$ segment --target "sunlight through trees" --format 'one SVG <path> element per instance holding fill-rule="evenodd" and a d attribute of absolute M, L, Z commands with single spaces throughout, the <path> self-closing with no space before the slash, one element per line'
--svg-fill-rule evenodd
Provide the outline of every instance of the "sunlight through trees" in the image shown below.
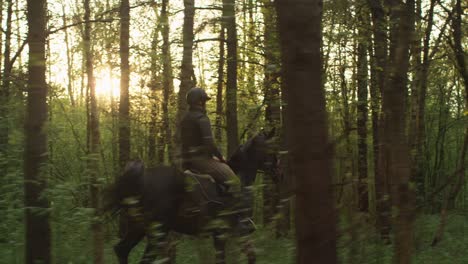
<path fill-rule="evenodd" d="M 460 0 L 417 0 L 399 1 L 363 0 L 0 0 L 0 226 L 0 263 L 125 263 L 126 256 L 115 256 L 113 247 L 120 241 L 120 249 L 137 247 L 127 263 L 138 263 L 144 246 L 137 243 L 144 237 L 164 241 L 159 245 L 148 244 L 146 255 L 173 263 L 214 263 L 224 257 L 230 263 L 427 263 L 466 263 L 468 202 L 466 174 L 468 135 L 468 94 L 466 3 Z M 240 201 L 248 207 L 241 210 L 256 230 L 247 237 L 237 235 L 232 219 L 217 210 L 204 210 L 218 201 L 209 195 L 221 193 L 224 187 L 210 183 L 210 177 L 179 174 L 154 188 L 155 201 L 130 188 L 148 188 L 147 182 L 139 183 L 128 178 L 129 160 L 148 168 L 146 176 L 129 173 L 139 180 L 163 168 L 172 173 L 181 169 L 180 121 L 188 109 L 185 93 L 195 86 L 203 88 L 211 98 L 205 108 L 216 146 L 239 174 L 242 184 Z M 157 237 L 176 226 L 203 227 L 196 238 L 178 234 Z M 187 208 L 202 220 L 178 225 Z M 114 215 L 107 214 L 110 200 L 123 208 Z M 164 212 L 148 210 L 149 204 L 159 208 L 166 202 Z M 135 230 L 136 238 L 120 240 Z M 183 195 L 172 197 L 173 190 L 183 190 Z M 170 186 L 182 175 L 184 179 Z"/>

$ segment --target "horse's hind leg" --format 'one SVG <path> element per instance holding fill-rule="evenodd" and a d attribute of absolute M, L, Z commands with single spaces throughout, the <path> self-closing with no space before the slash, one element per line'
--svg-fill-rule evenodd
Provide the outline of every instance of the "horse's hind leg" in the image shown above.
<path fill-rule="evenodd" d="M 157 263 L 170 263 L 170 258 L 165 253 L 167 249 L 168 245 L 168 230 L 159 225 L 152 230 L 148 230 L 147 235 L 147 245 L 142 259 L 140 264 L 148 264 L 153 263 L 158 256 L 160 258 Z"/>
<path fill-rule="evenodd" d="M 224 264 L 225 262 L 225 254 L 226 238 L 224 233 L 223 232 L 215 231 L 213 234 L 214 245 L 216 252 L 216 264 Z"/>
<path fill-rule="evenodd" d="M 254 246 L 252 242 L 249 238 L 246 238 L 246 241 L 243 242 L 244 246 L 243 244 L 244 253 L 246 254 L 248 262 L 248 264 L 255 264 L 256 260 L 256 254 Z"/>
<path fill-rule="evenodd" d="M 114 250 L 118 258 L 119 262 L 119 264 L 127 264 L 128 262 L 128 257 L 131 250 L 141 241 L 145 234 L 144 230 L 135 228 L 133 229 L 129 229 L 128 231 L 119 242 L 119 243 L 114 246 Z"/>

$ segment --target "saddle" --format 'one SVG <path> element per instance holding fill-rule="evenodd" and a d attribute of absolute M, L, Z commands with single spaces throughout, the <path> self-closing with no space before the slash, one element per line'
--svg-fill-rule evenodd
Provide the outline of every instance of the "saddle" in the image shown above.
<path fill-rule="evenodd" d="M 233 206 L 232 202 L 233 198 L 234 198 L 230 192 L 228 192 L 229 186 L 222 183 L 218 183 L 211 175 L 199 173 L 195 171 L 187 169 L 183 173 L 187 179 L 192 179 L 191 184 L 196 184 L 199 188 L 207 201 L 226 207 Z M 252 233 L 256 228 L 254 223 L 249 217 L 245 215 L 246 211 L 239 208 L 234 208 L 236 212 L 234 213 L 236 218 L 238 219 L 238 225 L 235 230 L 241 235 L 246 235 Z M 219 197 L 209 197 L 212 196 L 205 191 L 206 184 L 215 184 L 218 196 Z M 227 214 L 226 215 L 226 211 L 224 216 L 233 214 L 232 212 Z M 187 210 L 193 214 L 194 211 Z M 185 214 L 188 214 L 186 209 Z"/>
<path fill-rule="evenodd" d="M 228 186 L 222 183 L 216 182 L 216 181 L 211 175 L 207 174 L 198 173 L 198 172 L 187 169 L 182 173 L 186 176 L 191 177 L 197 181 L 199 185 L 200 183 L 200 187 L 202 187 L 200 182 L 198 181 L 200 180 L 206 180 L 216 185 L 216 188 L 220 197 L 223 197 L 228 196 Z"/>

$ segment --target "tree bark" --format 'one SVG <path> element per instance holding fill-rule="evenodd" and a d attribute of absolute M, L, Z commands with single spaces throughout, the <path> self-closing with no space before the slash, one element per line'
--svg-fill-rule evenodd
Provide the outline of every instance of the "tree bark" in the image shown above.
<path fill-rule="evenodd" d="M 217 86 L 216 103 L 216 113 L 215 138 L 218 144 L 221 144 L 222 138 L 222 132 L 223 110 L 223 96 L 224 78 L 225 56 L 225 30 L 224 25 L 221 25 L 220 35 L 219 48 L 218 74 Z"/>
<path fill-rule="evenodd" d="M 129 39 L 130 17 L 130 11 L 129 0 L 121 0 L 120 9 L 120 58 L 121 62 L 120 69 L 121 70 L 120 85 L 119 120 L 119 163 L 122 170 L 130 158 L 130 119 L 129 112 L 130 108 L 129 95 L 129 79 L 130 75 L 129 64 Z"/>
<path fill-rule="evenodd" d="M 383 132 L 380 123 L 380 96 L 385 87 L 388 55 L 387 26 L 387 20 L 383 6 L 381 2 L 377 0 L 368 0 L 368 4 L 372 15 L 372 29 L 374 41 L 373 47 L 374 51 L 372 58 L 371 70 L 374 81 L 371 86 L 370 92 L 371 96 L 371 101 L 372 119 L 374 166 L 375 188 L 376 196 L 377 226 L 383 239 L 389 242 L 391 225 L 390 216 L 390 208 L 388 178 L 383 172 L 385 171 L 379 167 L 383 158 L 383 154 L 380 149 L 381 143 L 381 137 Z"/>
<path fill-rule="evenodd" d="M 45 167 L 48 159 L 47 154 L 47 136 L 45 127 L 48 115 L 47 102 L 46 65 L 45 53 L 46 31 L 46 0 L 27 0 L 27 16 L 29 29 L 28 34 L 29 53 L 28 72 L 29 73 L 28 84 L 27 113 L 25 121 L 24 177 L 25 209 L 25 263 L 29 264 L 40 263 L 51 263 L 51 235 L 49 202 L 47 196 L 43 193 L 47 187 L 47 176 Z"/>
<path fill-rule="evenodd" d="M 223 15 L 224 27 L 226 28 L 227 58 L 227 72 L 226 95 L 226 118 L 227 140 L 227 151 L 229 157 L 236 150 L 239 145 L 237 109 L 237 34 L 236 23 L 235 0 L 223 0 Z"/>
<path fill-rule="evenodd" d="M 7 2 L 7 13 L 5 35 L 5 39 L 3 57 L 3 74 L 1 80 L 2 81 L 0 89 L 0 153 L 0 157 L 6 157 L 7 153 L 9 137 L 9 124 L 8 117 L 9 113 L 8 109 L 10 94 L 10 85 L 11 65 L 10 61 L 11 53 L 12 20 L 13 9 L 12 11 L 13 1 L 9 0 Z M 6 168 L 2 168 L 1 167 L 2 171 L 6 171 Z"/>
<path fill-rule="evenodd" d="M 184 113 L 187 109 L 187 104 L 185 100 L 185 96 L 189 89 L 195 86 L 195 82 L 192 78 L 193 74 L 193 43 L 194 35 L 193 28 L 194 26 L 195 4 L 194 0 L 184 0 L 184 13 L 183 36 L 183 55 L 181 69 L 181 82 L 179 91 L 178 104 L 178 120 L 180 120 Z"/>
<path fill-rule="evenodd" d="M 184 11 L 183 34 L 182 36 L 183 40 L 183 53 L 180 76 L 181 81 L 178 94 L 177 108 L 177 113 L 176 124 L 178 125 L 182 119 L 183 116 L 188 109 L 186 101 L 186 95 L 189 89 L 190 89 L 196 85 L 195 81 L 193 78 L 194 74 L 193 63 L 193 51 L 194 29 L 195 1 L 193 0 L 184 0 Z M 175 147 L 180 150 L 180 131 L 179 129 L 175 138 Z M 176 159 L 178 164 L 179 159 Z"/>
<path fill-rule="evenodd" d="M 361 212 L 369 212 L 368 193 L 368 177 L 367 172 L 368 168 L 367 149 L 367 136 L 368 104 L 367 100 L 368 94 L 368 68 L 367 53 L 369 40 L 366 27 L 369 23 L 367 22 L 368 18 L 365 12 L 368 10 L 361 10 L 358 15 L 359 26 L 358 31 L 358 42 L 357 75 L 357 93 L 358 95 L 357 110 L 358 156 L 358 207 Z"/>
<path fill-rule="evenodd" d="M 280 64 L 277 27 L 276 26 L 277 20 L 274 7 L 272 2 L 267 0 L 263 0 L 262 12 L 264 19 L 264 30 L 263 34 L 264 38 L 265 62 L 264 73 L 264 86 L 266 102 L 265 117 L 269 129 L 276 128 L 280 125 L 281 120 L 280 95 L 279 84 L 277 80 L 279 76 Z"/>
<path fill-rule="evenodd" d="M 9 87 L 10 81 L 11 65 L 10 61 L 11 57 L 11 47 L 12 25 L 13 4 L 13 0 L 7 0 L 7 16 L 6 21 L 5 38 L 3 58 L 4 61 L 3 64 L 2 89 L 7 98 L 10 94 Z"/>
<path fill-rule="evenodd" d="M 163 73 L 162 77 L 163 87 L 162 117 L 162 125 L 164 129 L 164 148 L 165 150 L 167 145 L 167 151 L 169 160 L 173 157 L 172 132 L 169 120 L 169 105 L 172 105 L 174 88 L 173 81 L 173 76 L 172 61 L 169 36 L 170 31 L 170 27 L 168 14 L 168 10 L 169 0 L 163 0 L 161 8 L 161 15 L 160 17 L 162 25 L 162 36 L 163 42 L 162 47 Z"/>
<path fill-rule="evenodd" d="M 84 45 L 86 65 L 87 85 L 87 89 L 89 92 L 89 100 L 88 125 L 89 144 L 88 147 L 88 162 L 89 182 L 91 206 L 94 210 L 93 220 L 92 220 L 93 244 L 93 263 L 98 264 L 104 263 L 104 239 L 103 228 L 99 218 L 101 213 L 100 204 L 100 191 L 98 178 L 100 174 L 99 172 L 100 148 L 100 141 L 99 122 L 94 74 L 93 57 L 91 45 L 91 26 L 90 17 L 91 13 L 90 4 L 90 0 L 84 0 L 84 7 L 85 13 L 84 18 L 85 22 L 84 37 Z"/>
<path fill-rule="evenodd" d="M 280 73 L 279 43 L 277 25 L 277 16 L 272 2 L 267 0 L 263 0 L 261 10 L 263 15 L 264 27 L 263 31 L 264 41 L 265 67 L 264 65 L 264 88 L 266 109 L 265 110 L 266 129 L 275 129 L 282 132 L 278 133 L 279 137 L 284 133 L 281 128 L 281 104 L 280 85 L 277 79 Z M 271 180 L 271 175 L 265 175 L 267 180 L 265 184 L 264 197 L 265 204 L 264 213 L 264 223 L 268 223 L 274 216 L 278 216 L 275 222 L 275 228 L 277 237 L 286 235 L 289 230 L 289 221 L 290 215 L 288 194 L 287 192 L 288 186 L 287 182 L 282 180 L 287 177 L 285 173 L 281 178 L 276 181 Z M 270 150 L 276 153 L 280 150 L 276 147 Z"/>
<path fill-rule="evenodd" d="M 463 11 L 462 5 L 460 0 L 457 0 L 455 8 L 455 16 L 452 23 L 453 33 L 453 41 L 452 48 L 454 51 L 457 65 L 457 69 L 462 79 L 465 89 L 465 102 L 468 102 L 468 68 L 466 65 L 466 52 L 464 51 L 462 43 L 463 37 L 462 23 Z"/>
<path fill-rule="evenodd" d="M 161 30 L 161 21 L 158 21 L 158 10 L 156 5 L 154 5 L 153 8 L 157 19 L 154 25 L 151 47 L 150 59 L 151 63 L 150 69 L 151 73 L 151 79 L 149 84 L 150 94 L 149 98 L 151 107 L 150 112 L 149 134 L 148 137 L 148 155 L 149 165 L 152 166 L 156 165 L 157 162 L 162 163 L 161 159 L 164 160 L 164 151 L 160 151 L 164 149 L 164 144 L 163 140 L 158 132 L 158 128 L 157 124 L 159 107 L 158 106 L 158 100 L 157 91 L 158 87 L 159 75 L 160 70 L 158 57 L 161 55 L 158 52 L 158 37 Z M 156 138 L 158 138 L 158 142 L 156 142 Z M 158 148 L 157 143 L 159 146 Z"/>
<path fill-rule="evenodd" d="M 119 165 L 121 172 L 125 167 L 126 163 L 130 160 L 130 115 L 129 86 L 129 79 L 130 75 L 129 66 L 129 39 L 130 17 L 130 11 L 129 0 L 121 0 L 119 13 L 120 21 L 120 73 L 121 71 L 120 81 L 119 116 L 119 144 Z M 119 235 L 123 236 L 125 232 L 127 217 L 125 213 L 120 214 L 119 223 Z"/>
<path fill-rule="evenodd" d="M 72 57 L 69 41 L 69 37 L 68 30 L 66 27 L 64 30 L 64 38 L 66 51 L 67 61 L 67 74 L 68 80 L 67 87 L 71 105 L 74 107 L 75 105 L 73 86 L 73 72 L 72 74 L 73 66 L 73 55 Z M 67 24 L 65 5 L 65 3 L 62 3 L 62 14 L 63 26 L 66 26 Z"/>
<path fill-rule="evenodd" d="M 0 21 L 3 21 L 3 12 L 4 10 L 3 5 L 4 1 L 2 0 L 0 0 Z M 0 34 L 0 52 L 3 57 L 3 34 Z M 2 68 L 2 64 L 1 55 L 0 58 L 0 69 Z M 2 76 L 0 76 L 0 79 L 4 77 Z M 1 115 L 0 117 L 1 119 Z"/>
<path fill-rule="evenodd" d="M 383 146 L 382 151 L 385 152 L 383 163 L 380 168 L 384 169 L 391 182 L 391 198 L 393 206 L 398 209 L 398 213 L 393 215 L 395 231 L 394 259 L 395 263 L 410 263 L 413 249 L 414 196 L 410 186 L 411 168 L 409 143 L 406 135 L 407 127 L 407 106 L 406 102 L 409 62 L 409 51 L 411 38 L 414 30 L 414 0 L 409 0 L 405 3 L 396 3 L 390 7 L 391 15 L 391 29 L 392 35 L 391 39 L 390 62 L 388 85 L 384 87 L 383 94 L 383 132 L 382 140 Z"/>
<path fill-rule="evenodd" d="M 336 248 L 336 218 L 332 192 L 331 160 L 328 139 L 324 88 L 322 81 L 321 30 L 322 0 L 278 0 L 276 4 L 278 16 L 282 56 L 282 87 L 288 107 L 287 116 L 287 134 L 291 159 L 291 164 L 296 180 L 296 215 L 297 263 L 337 263 Z"/>
<path fill-rule="evenodd" d="M 17 42 L 17 46 L 20 47 L 24 41 L 22 37 L 21 31 L 21 27 L 20 25 L 22 21 L 21 22 L 20 16 L 22 11 L 19 7 L 19 4 L 21 0 L 16 0 L 15 5 L 15 12 L 16 28 Z M 22 57 L 18 55 L 18 67 L 21 71 L 23 67 L 23 65 Z M 0 22 L 1 20 L 1 15 L 0 17 Z M 0 41 L 1 43 L 1 39 L 0 37 Z M 1 9 L 0 12 L 2 12 Z M 0 3 L 1 5 L 1 0 Z"/>

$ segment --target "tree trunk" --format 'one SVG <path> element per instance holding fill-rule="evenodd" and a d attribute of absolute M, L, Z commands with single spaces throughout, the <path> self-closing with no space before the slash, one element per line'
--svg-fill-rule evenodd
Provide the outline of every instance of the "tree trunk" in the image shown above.
<path fill-rule="evenodd" d="M 173 77 L 172 60 L 171 56 L 169 35 L 170 31 L 170 27 L 168 13 L 167 8 L 168 10 L 169 0 L 163 0 L 161 8 L 161 15 L 160 17 L 162 25 L 162 36 L 163 42 L 162 47 L 163 73 L 162 77 L 163 87 L 162 117 L 162 126 L 164 129 L 164 139 L 162 143 L 165 145 L 163 147 L 165 150 L 167 145 L 167 151 L 169 160 L 171 160 L 173 156 L 172 136 L 172 132 L 169 120 L 169 105 L 172 105 L 174 87 L 173 84 Z"/>
<path fill-rule="evenodd" d="M 184 8 L 183 39 L 183 53 L 180 76 L 181 81 L 178 96 L 177 108 L 177 113 L 176 124 L 178 125 L 182 119 L 183 116 L 188 109 L 186 101 L 186 95 L 189 89 L 190 89 L 196 85 L 193 76 L 193 54 L 194 26 L 195 4 L 195 0 L 184 0 Z M 178 150 L 180 147 L 180 131 L 179 129 L 175 138 L 175 146 Z"/>
<path fill-rule="evenodd" d="M 225 56 L 225 30 L 224 25 L 221 25 L 220 35 L 219 48 L 218 74 L 217 86 L 216 103 L 216 113 L 215 134 L 215 138 L 218 144 L 221 144 L 222 140 L 223 103 L 223 94 L 224 78 Z"/>
<path fill-rule="evenodd" d="M 2 0 L 0 0 L 0 21 L 3 21 L 3 10 L 4 12 L 3 5 L 4 1 Z M 3 57 L 3 34 L 0 34 L 0 55 L 2 55 Z M 0 69 L 2 69 L 2 63 L 1 56 L 0 57 Z M 0 76 L 0 81 L 2 78 L 2 76 Z M 0 118 L 2 117 L 1 115 Z M 1 22 L 0 24 L 2 24 Z M 1 71 L 0 73 L 1 75 Z"/>
<path fill-rule="evenodd" d="M 462 41 L 464 39 L 463 36 L 462 24 L 463 10 L 462 5 L 460 0 L 457 0 L 455 8 L 455 17 L 452 23 L 453 33 L 453 42 L 452 49 L 454 50 L 457 66 L 458 71 L 462 79 L 465 89 L 465 102 L 468 102 L 468 69 L 466 65 L 466 54 L 463 48 Z"/>
<path fill-rule="evenodd" d="M 265 102 L 266 106 L 265 113 L 265 117 L 268 129 L 277 129 L 277 131 L 281 131 L 281 100 L 280 89 L 278 80 L 280 68 L 279 47 L 277 29 L 277 17 L 272 1 L 262 0 L 262 9 L 263 19 L 265 24 L 263 33 L 264 39 L 265 65 L 264 70 L 264 80 Z M 286 235 L 289 230 L 289 201 L 287 192 L 288 186 L 285 181 L 281 181 L 271 182 L 271 175 L 265 175 L 270 179 L 271 187 L 264 191 L 264 201 L 272 201 L 264 208 L 264 222 L 267 223 L 268 219 L 276 215 L 279 216 L 275 222 L 276 235 L 281 236 Z M 280 150 L 275 148 L 271 150 L 277 152 Z M 280 137 L 283 132 L 277 133 Z M 265 211 L 268 207 L 270 212 Z M 287 175 L 283 175 L 283 178 Z"/>
<path fill-rule="evenodd" d="M 150 112 L 149 134 L 148 137 L 148 155 L 149 165 L 152 166 L 156 165 L 157 162 L 162 163 L 161 159 L 164 160 L 164 152 L 160 149 L 164 150 L 164 144 L 162 139 L 158 132 L 158 128 L 157 123 L 159 107 L 158 106 L 158 99 L 157 92 L 159 77 L 158 75 L 160 70 L 159 63 L 158 44 L 158 37 L 161 30 L 161 21 L 158 21 L 158 10 L 156 5 L 154 5 L 153 8 L 157 19 L 154 26 L 151 48 L 150 58 L 151 64 L 150 68 L 151 76 L 150 82 L 149 84 L 150 94 L 149 98 L 151 107 Z M 158 138 L 158 142 L 156 142 L 156 138 Z"/>
<path fill-rule="evenodd" d="M 237 112 L 237 34 L 236 23 L 235 0 L 223 0 L 223 14 L 224 26 L 227 31 L 226 41 L 227 45 L 227 72 L 226 95 L 226 113 L 227 147 L 228 156 L 232 155 L 239 145 Z"/>
<path fill-rule="evenodd" d="M 276 28 L 277 20 L 274 7 L 272 2 L 267 0 L 263 0 L 263 4 L 262 11 L 265 25 L 263 34 L 264 38 L 265 61 L 264 74 L 264 84 L 266 107 L 265 114 L 265 118 L 269 129 L 276 128 L 280 125 L 281 120 L 280 97 L 279 84 L 277 80 L 279 76 L 280 65 L 278 38 Z"/>
<path fill-rule="evenodd" d="M 121 72 L 120 85 L 119 120 L 119 162 L 122 169 L 124 168 L 130 157 L 130 119 L 129 112 L 130 108 L 129 95 L 129 77 L 130 73 L 129 68 L 129 39 L 130 17 L 130 11 L 129 0 L 121 0 L 120 11 L 120 57 L 121 63 L 120 68 Z"/>
<path fill-rule="evenodd" d="M 24 177 L 25 209 L 25 263 L 29 264 L 40 263 L 51 263 L 51 236 L 49 202 L 47 196 L 43 193 L 47 187 L 47 176 L 45 167 L 48 159 L 47 154 L 47 136 L 45 127 L 48 115 L 47 102 L 46 65 L 45 52 L 46 30 L 46 0 L 27 0 L 27 16 L 29 29 L 28 34 L 29 53 L 28 72 L 29 73 L 28 84 L 27 113 L 25 121 Z"/>
<path fill-rule="evenodd" d="M 17 46 L 20 47 L 24 41 L 22 37 L 21 31 L 21 27 L 20 25 L 22 22 L 20 18 L 21 15 L 22 17 L 22 11 L 19 7 L 19 4 L 21 0 L 16 0 L 15 5 L 15 12 L 16 28 L 17 42 Z M 18 56 L 18 67 L 22 72 L 23 64 L 22 57 L 20 56 Z M 0 21 L 2 21 L 1 19 L 1 15 L 0 17 Z M 3 1 L 0 1 L 0 5 L 1 3 Z M 1 39 L 0 37 L 0 41 L 1 43 Z M 2 12 L 1 9 L 0 12 Z"/>
<path fill-rule="evenodd" d="M 368 18 L 366 14 L 366 10 L 361 10 L 358 15 L 359 26 L 358 31 L 358 46 L 357 50 L 358 54 L 357 63 L 357 93 L 358 95 L 357 110 L 358 156 L 358 207 L 361 212 L 369 212 L 368 193 L 368 180 L 367 172 L 368 168 L 367 149 L 367 136 L 368 104 L 367 100 L 368 94 L 368 68 L 367 53 L 369 40 L 366 28 L 369 23 L 367 22 Z"/>
<path fill-rule="evenodd" d="M 385 152 L 382 168 L 388 176 L 391 182 L 391 197 L 393 206 L 398 209 L 398 213 L 394 215 L 395 236 L 394 257 L 395 263 L 410 263 L 413 249 L 414 198 L 410 185 L 411 168 L 410 161 L 410 150 L 407 135 L 406 137 L 407 125 L 407 106 L 406 102 L 409 62 L 409 52 L 410 42 L 414 29 L 414 0 L 409 0 L 405 3 L 396 3 L 390 8 L 391 14 L 392 35 L 391 39 L 390 62 L 388 85 L 384 87 L 383 94 L 383 131 L 385 131 L 382 137 L 383 148 L 382 151 Z"/>
<path fill-rule="evenodd" d="M 265 56 L 264 77 L 263 83 L 264 87 L 265 105 L 265 119 L 267 128 L 270 129 L 277 127 L 280 123 L 280 115 L 279 94 L 278 87 L 273 85 L 276 80 L 275 76 L 276 72 L 275 70 L 280 59 L 275 56 L 279 49 L 277 43 L 278 39 L 275 33 L 275 28 L 276 18 L 274 14 L 274 5 L 269 1 L 262 1 L 262 8 L 263 20 L 265 24 L 263 33 L 264 39 L 264 52 Z M 277 202 L 279 198 L 274 184 L 269 174 L 264 176 L 263 183 L 264 187 L 263 194 L 263 199 L 264 203 L 263 208 L 263 223 L 266 225 L 273 221 L 277 213 Z"/>
<path fill-rule="evenodd" d="M 435 0 L 431 0 L 427 18 L 427 26 L 424 34 L 422 52 L 423 54 L 422 61 L 416 61 L 416 69 L 411 100 L 411 121 L 410 134 L 411 150 L 413 154 L 412 159 L 412 172 L 411 174 L 416 184 L 417 195 L 421 200 L 425 200 L 425 180 L 424 161 L 423 157 L 424 149 L 423 149 L 425 138 L 425 106 L 428 81 L 428 75 L 430 63 L 429 53 L 430 45 L 430 40 L 432 31 L 434 14 Z M 412 51 L 421 54 L 421 50 L 418 46 L 420 42 L 419 39 Z M 418 6 L 420 6 L 422 2 L 418 2 Z M 416 58 L 419 56 L 413 56 Z"/>
<path fill-rule="evenodd" d="M 7 0 L 7 17 L 6 24 L 4 49 L 3 58 L 4 61 L 3 64 L 2 89 L 8 99 L 10 93 L 9 88 L 10 81 L 11 65 L 10 61 L 11 57 L 11 44 L 12 28 L 13 0 Z"/>
<path fill-rule="evenodd" d="M 129 0 L 121 0 L 120 5 L 120 70 L 121 74 L 120 79 L 120 88 L 119 111 L 119 165 L 121 172 L 130 158 L 130 119 L 129 112 L 130 108 L 129 95 L 129 39 L 130 17 L 130 11 Z M 120 214 L 119 223 L 119 232 L 120 236 L 123 236 L 125 232 L 127 218 L 124 212 L 123 214 Z"/>
<path fill-rule="evenodd" d="M 99 122 L 94 73 L 93 58 L 91 44 L 91 28 L 90 17 L 91 13 L 90 8 L 90 0 L 84 0 L 84 7 L 85 13 L 84 18 L 85 22 L 84 39 L 84 45 L 86 65 L 87 83 L 87 89 L 89 92 L 89 99 L 88 125 L 89 144 L 88 147 L 88 165 L 91 207 L 94 209 L 94 213 L 92 222 L 93 242 L 93 262 L 96 264 L 104 263 L 104 233 L 100 218 L 101 211 L 100 206 L 100 191 L 98 178 L 101 174 L 99 173 L 100 149 L 100 141 Z"/>
<path fill-rule="evenodd" d="M 372 28 L 374 40 L 374 47 L 373 62 L 371 70 L 374 81 L 370 89 L 371 99 L 372 119 L 374 166 L 375 188 L 376 198 L 377 226 L 383 239 L 389 242 L 390 236 L 390 208 L 388 180 L 383 169 L 380 169 L 381 160 L 384 153 L 380 151 L 381 141 L 381 134 L 385 131 L 382 131 L 380 123 L 381 121 L 379 117 L 380 111 L 380 96 L 385 87 L 388 55 L 387 42 L 387 21 L 384 9 L 380 1 L 368 0 L 368 4 L 372 15 Z"/>
<path fill-rule="evenodd" d="M 336 246 L 336 219 L 332 191 L 331 154 L 328 138 L 324 89 L 322 81 L 321 30 L 322 0 L 278 0 L 276 4 L 278 14 L 282 56 L 283 76 L 282 88 L 288 105 L 287 118 L 287 134 L 292 165 L 296 179 L 296 215 L 297 263 L 337 263 Z"/>
<path fill-rule="evenodd" d="M 7 0 L 7 15 L 6 22 L 5 39 L 3 57 L 3 74 L 1 80 L 2 81 L 0 89 L 0 153 L 0 157 L 6 157 L 7 153 L 9 137 L 9 123 L 8 118 L 9 112 L 8 110 L 10 94 L 10 83 L 11 65 L 10 61 L 11 47 L 12 25 L 12 12 L 13 0 Z M 6 168 L 2 168 L 1 167 L 2 171 L 6 171 Z"/>
<path fill-rule="evenodd" d="M 64 38 L 66 51 L 67 61 L 67 74 L 68 80 L 67 87 L 71 105 L 74 107 L 75 105 L 73 86 L 73 72 L 72 74 L 73 66 L 73 58 L 70 47 L 68 30 L 65 27 L 64 32 Z M 66 26 L 67 24 L 65 5 L 65 3 L 62 3 L 62 14 L 63 26 Z"/>

